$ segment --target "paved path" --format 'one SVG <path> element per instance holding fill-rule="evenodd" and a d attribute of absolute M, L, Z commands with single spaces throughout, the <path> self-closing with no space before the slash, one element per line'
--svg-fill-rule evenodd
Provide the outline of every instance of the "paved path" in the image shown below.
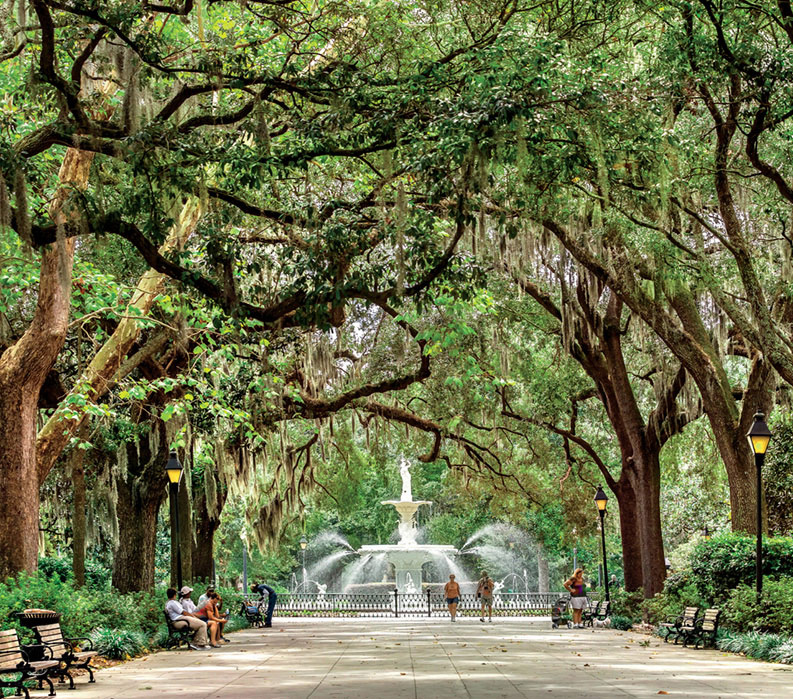
<path fill-rule="evenodd" d="M 469 618 L 452 625 L 447 619 L 356 619 L 342 620 L 276 619 L 274 629 L 248 630 L 230 635 L 234 642 L 217 651 L 202 652 L 174 651 L 162 652 L 97 673 L 97 685 L 87 685 L 85 676 L 78 679 L 78 690 L 73 695 L 65 689 L 57 693 L 70 699 L 100 699 L 142 697 L 183 697 L 207 699 L 247 699 L 255 697 L 301 699 L 376 697 L 385 699 L 527 697 L 647 697 L 665 694 L 675 697 L 709 698 L 724 697 L 793 697 L 793 667 L 756 662 L 716 651 L 696 651 L 666 644 L 639 635 L 602 629 L 551 631 L 549 620 L 499 619 L 488 625 Z"/>

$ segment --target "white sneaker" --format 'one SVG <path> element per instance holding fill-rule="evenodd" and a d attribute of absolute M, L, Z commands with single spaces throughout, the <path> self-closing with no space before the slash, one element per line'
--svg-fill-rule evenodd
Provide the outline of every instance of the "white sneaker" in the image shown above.
<path fill-rule="evenodd" d="M 490 623 L 492 623 L 492 618 L 489 618 L 488 621 Z"/>
<path fill-rule="evenodd" d="M 484 623 L 485 621 L 484 617 L 481 617 L 480 620 L 480 622 Z"/>

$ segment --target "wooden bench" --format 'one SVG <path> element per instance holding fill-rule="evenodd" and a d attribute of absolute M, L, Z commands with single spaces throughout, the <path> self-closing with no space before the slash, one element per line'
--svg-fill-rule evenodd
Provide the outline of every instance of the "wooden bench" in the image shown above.
<path fill-rule="evenodd" d="M 90 675 L 89 683 L 95 682 L 93 670 L 90 665 L 90 660 L 99 653 L 93 649 L 93 643 L 87 638 L 64 638 L 59 622 L 38 626 L 33 628 L 34 632 L 39 643 L 47 647 L 51 650 L 53 658 L 61 663 L 57 670 L 52 671 L 50 675 L 59 677 L 59 681 L 63 682 L 65 677 L 69 678 L 70 689 L 74 689 L 74 680 L 71 674 L 70 669 L 86 669 Z"/>
<path fill-rule="evenodd" d="M 183 643 L 187 645 L 189 650 L 193 650 L 196 648 L 192 643 L 193 631 L 186 622 L 183 622 L 184 626 L 176 627 L 174 623 L 181 623 L 172 621 L 167 612 L 168 611 L 164 611 L 164 616 L 166 621 L 168 632 L 168 638 L 166 639 L 165 646 L 167 649 L 174 648 L 179 649 Z"/>
<path fill-rule="evenodd" d="M 56 696 L 53 684 L 49 678 L 49 674 L 59 666 L 59 661 L 52 658 L 49 649 L 45 646 L 21 646 L 15 629 L 5 630 L 0 632 L 0 688 L 15 688 L 17 696 L 24 692 L 25 697 L 29 699 L 29 691 L 24 682 L 31 680 L 38 681 L 41 688 L 43 681 L 48 684 L 50 691 L 49 696 Z M 28 653 L 33 650 L 42 650 L 45 656 L 49 654 L 49 658 L 30 662 Z M 10 675 L 19 675 L 12 679 Z"/>
<path fill-rule="evenodd" d="M 696 624 L 699 616 L 699 607 L 686 607 L 683 614 L 675 618 L 671 618 L 659 625 L 659 634 L 663 634 L 664 640 L 667 643 L 671 637 L 676 645 L 679 640 L 684 640 L 686 633 L 692 632 L 696 628 Z"/>
<path fill-rule="evenodd" d="M 692 640 L 698 649 L 701 642 L 703 648 L 709 646 L 715 646 L 721 612 L 719 608 L 708 608 L 704 613 L 697 621 L 693 629 L 687 629 L 683 634 L 683 646 L 688 645 Z"/>

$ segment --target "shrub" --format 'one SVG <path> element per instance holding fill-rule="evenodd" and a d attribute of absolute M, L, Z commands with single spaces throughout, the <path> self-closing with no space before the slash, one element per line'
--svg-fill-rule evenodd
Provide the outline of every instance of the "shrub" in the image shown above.
<path fill-rule="evenodd" d="M 655 624 L 661 623 L 671 617 L 676 617 L 682 614 L 685 607 L 693 606 L 700 607 L 708 607 L 707 601 L 702 598 L 696 586 L 691 580 L 689 575 L 676 574 L 667 579 L 663 592 L 656 594 L 653 598 L 643 601 L 642 606 L 644 618 L 648 623 Z"/>
<path fill-rule="evenodd" d="M 141 632 L 126 629 L 104 628 L 98 628 L 89 635 L 95 648 L 102 656 L 112 659 L 126 659 L 142 652 L 146 647 L 146 640 Z"/>
<path fill-rule="evenodd" d="M 793 632 L 793 618 L 790 613 L 793 608 L 793 578 L 781 578 L 777 580 L 764 578 L 764 592 L 759 606 L 757 602 L 754 586 L 742 585 L 732 591 L 724 607 L 725 622 L 736 631 Z"/>
<path fill-rule="evenodd" d="M 750 584 L 755 575 L 755 537 L 736 533 L 724 533 L 707 540 L 700 540 L 695 547 L 691 559 L 691 579 L 696 585 L 700 595 L 716 604 L 722 604 L 732 590 L 742 584 Z M 785 576 L 793 576 L 793 537 L 776 537 L 763 540 L 763 574 L 774 577 Z"/>
<path fill-rule="evenodd" d="M 619 630 L 631 630 L 634 622 L 632 618 L 626 616 L 616 615 L 610 616 L 611 628 Z"/>
<path fill-rule="evenodd" d="M 610 611 L 612 615 L 627 617 L 636 622 L 641 621 L 642 615 L 641 609 L 644 598 L 642 589 L 630 592 L 623 589 L 617 589 L 611 595 L 611 602 Z"/>

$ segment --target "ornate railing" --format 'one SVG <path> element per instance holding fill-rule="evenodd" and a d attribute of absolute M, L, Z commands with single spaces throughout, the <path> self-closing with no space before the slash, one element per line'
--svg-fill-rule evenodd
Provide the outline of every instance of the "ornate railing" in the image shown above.
<path fill-rule="evenodd" d="M 396 590 L 388 593 L 359 594 L 335 593 L 278 593 L 275 616 L 308 617 L 392 617 L 443 616 L 448 615 L 448 608 L 442 592 L 430 590 L 420 593 L 400 593 Z M 498 593 L 493 600 L 493 616 L 550 616 L 552 606 L 562 593 Z M 458 616 L 480 616 L 480 603 L 475 594 L 462 594 L 458 606 Z"/>

